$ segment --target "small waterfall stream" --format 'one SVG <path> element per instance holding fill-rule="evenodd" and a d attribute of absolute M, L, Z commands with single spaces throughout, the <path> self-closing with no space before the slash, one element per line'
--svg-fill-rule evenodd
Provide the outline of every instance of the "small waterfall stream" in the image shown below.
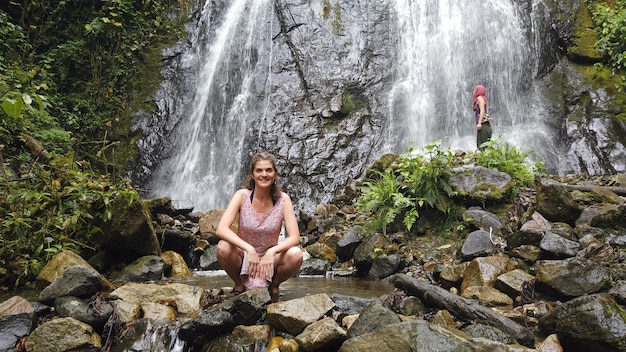
<path fill-rule="evenodd" d="M 218 207 L 225 207 L 230 196 L 238 185 L 238 175 L 242 167 L 243 145 L 249 117 L 246 110 L 254 97 L 255 83 L 264 80 L 254 75 L 267 75 L 268 67 L 259 67 L 258 52 L 265 53 L 272 51 L 265 46 L 272 46 L 271 33 L 267 26 L 274 11 L 270 0 L 236 0 L 231 2 L 222 18 L 216 13 L 210 1 L 205 4 L 198 30 L 205 35 L 198 35 L 185 61 L 199 66 L 196 84 L 190 104 L 180 111 L 181 120 L 169 137 L 177 142 L 169 157 L 160 164 L 152 179 L 152 193 L 157 196 L 167 196 L 179 200 L 192 200 L 197 210 L 203 211 Z M 210 31 L 215 26 L 215 33 Z"/>
<path fill-rule="evenodd" d="M 191 350 L 186 342 L 181 340 L 178 336 L 180 325 L 179 321 L 172 324 L 169 322 L 157 322 L 147 319 L 140 319 L 135 328 L 138 333 L 136 337 L 128 339 L 128 345 L 118 346 L 115 347 L 116 350 L 149 352 L 161 352 L 165 351 L 172 352 L 183 352 Z"/>

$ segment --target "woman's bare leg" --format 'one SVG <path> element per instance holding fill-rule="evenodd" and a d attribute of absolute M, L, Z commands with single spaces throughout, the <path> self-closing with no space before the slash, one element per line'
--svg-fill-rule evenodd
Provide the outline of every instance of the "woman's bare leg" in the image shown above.
<path fill-rule="evenodd" d="M 237 247 L 232 245 L 224 240 L 220 240 L 217 245 L 216 255 L 219 263 L 233 281 L 235 285 L 234 290 L 241 292 L 245 292 L 245 287 L 242 279 L 240 275 L 243 259 L 243 251 Z"/>
<path fill-rule="evenodd" d="M 302 250 L 298 247 L 292 247 L 286 251 L 275 256 L 275 272 L 272 283 L 269 288 L 271 294 L 277 294 L 279 291 L 279 285 L 283 282 L 297 274 L 303 261 L 303 255 Z"/>

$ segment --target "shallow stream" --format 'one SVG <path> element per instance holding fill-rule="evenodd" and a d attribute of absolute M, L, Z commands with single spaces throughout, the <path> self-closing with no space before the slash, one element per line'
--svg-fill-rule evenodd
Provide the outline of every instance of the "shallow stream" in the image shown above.
<path fill-rule="evenodd" d="M 337 276 L 330 275 L 326 277 L 322 276 L 308 276 L 294 277 L 281 284 L 281 291 L 280 300 L 288 300 L 302 297 L 307 295 L 321 293 L 326 293 L 330 295 L 334 293 L 364 298 L 372 298 L 380 296 L 393 290 L 393 286 L 385 282 L 377 280 Z M 188 284 L 200 287 L 204 289 L 223 288 L 227 292 L 232 288 L 233 284 L 229 277 L 222 271 L 194 271 L 192 278 L 178 279 L 164 279 L 161 283 L 175 282 Z M 30 301 L 38 301 L 39 291 L 32 289 L 21 289 L 17 291 L 0 293 L 0 303 L 13 296 L 18 295 Z"/>
<path fill-rule="evenodd" d="M 321 293 L 326 293 L 330 295 L 334 293 L 344 295 L 365 298 L 372 298 L 380 296 L 393 290 L 393 286 L 385 282 L 376 280 L 328 275 L 329 276 L 306 276 L 294 277 L 281 284 L 280 288 L 281 290 L 280 300 L 288 300 L 302 297 L 307 295 Z M 226 292 L 232 288 L 233 283 L 227 275 L 222 271 L 196 271 L 193 278 L 175 281 L 205 288 L 223 288 Z"/>

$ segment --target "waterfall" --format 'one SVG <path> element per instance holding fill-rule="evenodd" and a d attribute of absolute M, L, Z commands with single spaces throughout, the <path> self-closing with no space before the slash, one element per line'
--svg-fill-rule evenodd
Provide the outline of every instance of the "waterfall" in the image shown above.
<path fill-rule="evenodd" d="M 153 321 L 150 319 L 140 319 L 136 325 L 137 331 L 132 332 L 121 345 L 114 348 L 117 350 L 130 351 L 153 352 L 167 351 L 172 352 L 180 352 L 189 351 L 190 347 L 186 342 L 181 340 L 178 336 L 180 330 L 181 322 L 175 322 L 171 323 L 166 321 L 158 322 Z"/>
<path fill-rule="evenodd" d="M 337 190 L 324 187 L 334 180 L 333 170 L 350 168 L 351 174 L 358 175 L 360 169 L 386 151 L 402 152 L 411 144 L 418 149 L 437 140 L 454 149 L 476 150 L 476 134 L 471 106 L 473 87 L 478 84 L 486 85 L 494 138 L 537 153 L 536 160 L 558 159 L 557 145 L 550 130 L 543 122 L 549 120 L 535 82 L 540 51 L 533 23 L 522 23 L 533 9 L 520 9 L 514 0 L 390 0 L 378 3 L 336 3 L 331 9 L 321 0 L 307 2 L 297 1 L 244 0 L 216 1 L 206 0 L 195 28 L 191 28 L 189 44 L 169 54 L 171 68 L 156 98 L 158 112 L 136 123 L 145 135 L 138 143 L 143 155 L 149 155 L 141 166 L 149 196 L 167 196 L 174 200 L 192 201 L 197 212 L 226 207 L 229 198 L 238 187 L 248 159 L 256 147 L 276 148 L 287 167 L 284 175 L 291 187 L 291 196 L 314 205 Z M 367 117 L 369 125 L 365 128 L 350 125 L 339 135 L 334 131 L 346 121 L 321 118 L 333 96 L 353 91 L 375 109 L 360 114 Z M 387 144 L 378 149 L 355 154 L 361 133 L 378 133 Z M 372 53 L 389 58 L 389 66 L 380 66 L 380 77 L 367 71 L 373 65 Z M 326 141 L 337 137 L 347 150 L 328 150 L 329 144 L 307 142 Z M 326 60 L 327 69 L 314 64 L 321 55 L 331 56 L 336 61 Z M 373 28 L 369 19 L 385 23 L 380 32 L 367 32 Z M 371 91 L 370 82 L 386 86 Z M 367 72 L 369 81 L 359 79 L 360 72 Z M 302 154 L 301 144 L 307 144 L 306 156 Z M 303 90 L 301 81 L 310 86 Z M 356 131 L 354 138 L 348 131 Z M 298 188 L 304 182 L 308 187 Z"/>
<path fill-rule="evenodd" d="M 242 153 L 249 117 L 247 111 L 251 100 L 257 98 L 255 89 L 262 89 L 264 78 L 257 75 L 267 74 L 268 70 L 258 58 L 258 52 L 266 53 L 272 50 L 261 46 L 272 44 L 270 31 L 265 24 L 269 22 L 268 16 L 272 16 L 273 6 L 269 0 L 235 0 L 230 2 L 224 14 L 216 13 L 214 2 L 207 0 L 202 12 L 200 24 L 196 31 L 202 34 L 197 36 L 182 61 L 188 65 L 198 65 L 193 99 L 178 112 L 180 122 L 168 136 L 175 144 L 168 157 L 159 164 L 151 180 L 151 192 L 153 196 L 168 196 L 175 200 L 191 200 L 198 211 L 226 207 L 229 198 L 238 186 L 240 172 L 247 156 Z M 214 33 L 210 32 L 211 28 L 216 28 Z"/>
<path fill-rule="evenodd" d="M 485 1 L 459 0 L 395 0 L 399 41 L 398 79 L 390 95 L 390 115 L 396 118 L 393 128 L 405 143 L 397 148 L 405 148 L 410 141 L 417 149 L 440 139 L 443 145 L 456 149 L 476 150 L 476 133 L 473 112 L 471 108 L 473 88 L 480 83 L 486 87 L 490 114 L 492 118 L 493 137 L 525 149 L 540 147 L 549 149 L 549 137 L 542 122 L 542 111 L 540 98 L 533 93 L 532 82 L 536 75 L 537 58 L 532 46 L 525 34 L 525 29 L 513 0 L 489 0 Z"/>

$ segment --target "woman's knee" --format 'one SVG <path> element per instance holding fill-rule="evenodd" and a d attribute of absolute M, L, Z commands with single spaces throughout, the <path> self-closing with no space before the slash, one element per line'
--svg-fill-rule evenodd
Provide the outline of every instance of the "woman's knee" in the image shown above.
<path fill-rule="evenodd" d="M 292 247 L 286 251 L 286 255 L 285 262 L 295 264 L 299 266 L 302 263 L 303 259 L 303 253 L 301 248 L 297 247 Z"/>
<path fill-rule="evenodd" d="M 229 242 L 222 240 L 220 240 L 217 245 L 216 248 L 216 256 L 219 258 L 224 258 L 228 257 L 233 254 L 234 250 L 234 246 L 232 246 Z"/>

